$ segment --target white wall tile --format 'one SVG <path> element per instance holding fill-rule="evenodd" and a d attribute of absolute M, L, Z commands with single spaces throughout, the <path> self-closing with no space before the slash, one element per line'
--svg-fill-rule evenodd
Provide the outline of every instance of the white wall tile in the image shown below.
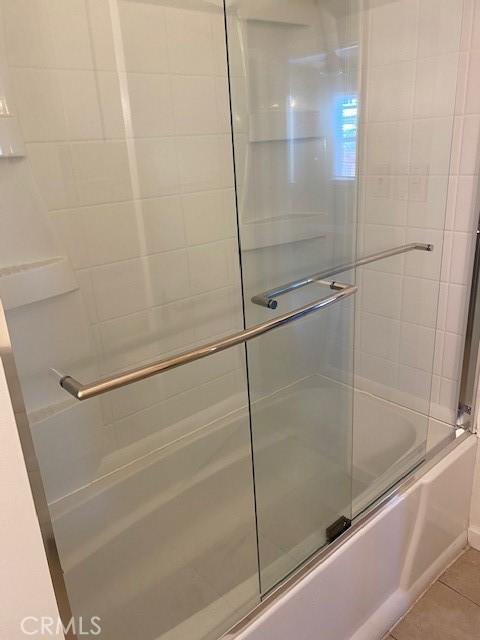
<path fill-rule="evenodd" d="M 457 175 L 450 175 L 449 178 L 447 194 L 447 201 L 445 219 L 445 229 L 449 231 L 453 230 L 454 228 L 456 212 L 456 206 L 458 186 L 458 179 L 459 179 Z"/>
<path fill-rule="evenodd" d="M 187 254 L 185 250 L 177 250 L 154 255 L 147 258 L 148 271 L 150 275 L 153 303 L 158 305 L 188 297 L 191 293 L 190 289 L 189 272 L 187 260 Z"/>
<path fill-rule="evenodd" d="M 474 2 L 474 15 L 473 20 L 472 33 L 471 48 L 474 50 L 480 50 L 480 7 L 476 0 Z"/>
<path fill-rule="evenodd" d="M 454 380 L 459 380 L 460 374 L 464 343 L 463 337 L 459 334 L 445 333 L 442 375 L 447 378 Z"/>
<path fill-rule="evenodd" d="M 235 254 L 234 243 L 227 241 L 222 241 L 188 248 L 188 258 L 190 278 L 192 293 L 197 294 L 224 287 L 233 284 L 233 277 Z"/>
<path fill-rule="evenodd" d="M 13 66 L 36 67 L 42 67 L 55 66 L 56 58 L 50 26 L 48 12 L 45 0 L 5 0 L 2 5 L 5 27 L 5 34 L 9 64 Z"/>
<path fill-rule="evenodd" d="M 94 72 L 89 70 L 85 71 L 80 70 L 74 71 L 58 71 L 58 80 L 61 90 L 61 98 L 65 113 L 67 136 L 69 140 L 92 140 L 101 138 L 103 133 L 97 84 Z M 59 94 L 56 100 L 60 100 Z"/>
<path fill-rule="evenodd" d="M 365 142 L 366 160 L 364 168 L 368 174 L 379 175 L 408 174 L 410 165 L 410 153 L 412 121 L 406 120 L 397 122 L 377 122 L 367 124 L 365 130 Z"/>
<path fill-rule="evenodd" d="M 127 148 L 124 142 L 118 141 L 98 141 L 100 142 L 71 143 L 71 149 L 73 170 L 80 204 L 88 205 L 128 200 L 132 198 L 132 191 L 130 177 L 130 171 Z"/>
<path fill-rule="evenodd" d="M 165 9 L 162 5 L 145 1 L 132 2 L 128 0 L 120 0 L 119 4 L 126 70 L 134 72 L 149 73 L 166 73 L 170 70 L 167 55 L 167 35 L 165 21 Z"/>
<path fill-rule="evenodd" d="M 435 330 L 430 328 L 419 325 L 407 323 L 402 323 L 400 334 L 399 362 L 408 366 L 428 372 L 431 372 L 433 363 L 435 336 Z"/>
<path fill-rule="evenodd" d="M 436 330 L 435 343 L 434 355 L 433 370 L 433 374 L 435 375 L 441 376 L 442 372 L 445 335 L 444 331 Z"/>
<path fill-rule="evenodd" d="M 439 418 L 437 414 L 434 409 L 435 405 L 438 405 L 440 401 L 440 388 L 441 380 L 440 376 L 435 375 L 432 377 L 431 392 L 431 398 L 430 415 Z"/>
<path fill-rule="evenodd" d="M 434 248 L 432 252 L 414 251 L 405 255 L 405 274 L 407 275 L 438 280 L 441 272 L 443 233 L 442 231 L 429 229 L 413 228 L 406 231 L 406 243 L 416 242 L 433 244 Z"/>
<path fill-rule="evenodd" d="M 41 142 L 60 141 L 66 139 L 66 126 L 58 73 L 51 70 L 29 69 L 15 69 L 12 74 L 13 87 L 15 92 L 17 107 L 23 133 L 26 141 Z"/>
<path fill-rule="evenodd" d="M 413 100 L 415 81 L 415 64 L 411 62 L 404 62 L 373 68 L 369 74 L 367 90 L 367 117 L 369 122 L 384 121 L 396 121 L 411 117 L 413 108 Z M 395 100 L 391 99 L 392 94 L 396 96 Z"/>
<path fill-rule="evenodd" d="M 361 318 L 361 349 L 369 354 L 394 361 L 398 361 L 398 354 L 401 324 L 396 320 L 391 319 L 364 313 Z"/>
<path fill-rule="evenodd" d="M 216 291 L 212 291 L 197 297 L 193 306 L 193 324 L 196 341 L 205 340 L 217 335 L 225 334 L 243 329 L 243 323 L 241 303 L 241 291 L 240 286 L 237 281 L 233 287 L 228 288 Z"/>
<path fill-rule="evenodd" d="M 457 284 L 470 284 L 472 267 L 475 238 L 474 234 L 469 234 L 457 232 L 454 235 L 453 239 L 452 254 L 450 270 L 450 282 Z"/>
<path fill-rule="evenodd" d="M 411 227 L 419 227 L 433 229 L 443 229 L 445 225 L 445 216 L 448 186 L 448 176 L 433 175 L 425 176 L 416 176 L 417 182 L 411 176 L 410 185 L 410 199 L 408 206 L 407 224 Z"/>
<path fill-rule="evenodd" d="M 235 201 L 233 189 L 186 194 L 182 198 L 185 220 L 185 229 L 188 245 L 204 244 L 228 238 L 233 238 L 236 234 L 236 218 Z"/>
<path fill-rule="evenodd" d="M 463 114 L 465 111 L 466 98 L 468 82 L 469 60 L 469 52 L 464 51 L 459 54 L 457 85 L 455 104 L 455 114 Z"/>
<path fill-rule="evenodd" d="M 450 231 L 444 232 L 441 265 L 441 274 L 440 276 L 441 282 L 445 283 L 449 281 L 450 277 L 450 270 L 451 264 L 453 243 L 453 239 L 454 233 Z"/>
<path fill-rule="evenodd" d="M 157 329 L 152 313 L 145 311 L 100 323 L 99 328 L 102 350 L 100 361 L 104 374 L 129 367 L 152 358 L 153 353 L 158 352 Z"/>
<path fill-rule="evenodd" d="M 225 188 L 233 186 L 233 172 L 230 139 L 226 136 L 210 136 L 180 137 L 177 142 L 180 173 L 182 187 L 185 192 L 191 192 L 209 189 Z"/>
<path fill-rule="evenodd" d="M 146 309 L 148 305 L 146 274 L 141 260 L 137 259 L 114 263 L 101 267 L 97 267 L 91 270 L 91 276 L 98 319 L 102 321 L 117 317 L 124 316 Z"/>
<path fill-rule="evenodd" d="M 226 44 L 224 22 L 224 17 L 221 4 L 219 4 L 219 12 L 211 14 L 212 34 L 212 39 L 214 54 L 214 71 L 216 75 L 227 77 L 226 50 Z M 233 76 L 238 68 L 236 63 L 238 62 L 237 47 L 232 42 L 231 50 L 232 62 L 231 67 Z M 232 36 L 235 38 L 236 34 Z"/>
<path fill-rule="evenodd" d="M 138 203 L 141 208 L 145 233 L 145 240 L 148 253 L 157 253 L 165 251 L 169 251 L 184 247 L 186 243 L 185 236 L 185 228 L 181 200 L 179 196 L 168 196 L 161 198 L 155 198 L 143 200 Z"/>
<path fill-rule="evenodd" d="M 76 276 L 80 289 L 81 294 L 85 305 L 90 323 L 94 324 L 98 323 L 98 317 L 94 294 L 93 289 L 93 285 L 91 277 L 90 270 L 86 269 L 81 271 L 76 271 Z"/>
<path fill-rule="evenodd" d="M 173 99 L 174 103 L 176 133 L 181 135 L 214 133 L 219 132 L 219 126 L 223 123 L 219 120 L 217 107 L 216 80 L 213 76 L 177 76 L 172 78 Z"/>
<path fill-rule="evenodd" d="M 47 0 L 50 24 L 52 32 L 53 42 L 56 55 L 56 67 L 68 69 L 92 69 L 93 61 L 85 0 Z"/>
<path fill-rule="evenodd" d="M 365 254 L 373 253 L 405 244 L 406 240 L 405 229 L 391 226 L 369 225 L 365 225 L 363 230 L 364 234 L 364 241 L 363 250 Z M 384 260 L 380 263 L 374 263 L 368 267 L 374 269 L 392 273 L 403 273 L 404 257 L 403 255 L 393 257 Z"/>
<path fill-rule="evenodd" d="M 155 333 L 158 343 L 160 353 L 164 353 L 179 349 L 185 350 L 195 341 L 195 332 L 192 320 L 192 316 L 195 312 L 196 303 L 191 300 L 185 300 L 161 306 L 153 309 L 153 313 L 155 320 Z"/>
<path fill-rule="evenodd" d="M 459 176 L 457 186 L 455 208 L 454 229 L 457 231 L 474 232 L 478 223 L 478 214 L 476 206 L 477 202 L 477 198 L 478 180 L 476 176 Z"/>
<path fill-rule="evenodd" d="M 216 109 L 218 124 L 217 131 L 230 134 L 231 130 L 231 124 L 230 101 L 228 78 L 224 74 L 220 77 L 215 77 L 215 87 Z M 216 66 L 222 66 L 223 59 L 220 61 L 216 59 Z"/>
<path fill-rule="evenodd" d="M 459 172 L 464 175 L 472 175 L 478 173 L 479 166 L 478 147 L 480 136 L 480 115 L 466 116 L 463 119 L 463 124 Z"/>
<path fill-rule="evenodd" d="M 109 0 L 87 0 L 87 13 L 93 50 L 94 64 L 96 70 L 115 70 L 117 66 L 114 43 L 112 23 L 112 18 L 109 5 Z"/>
<path fill-rule="evenodd" d="M 400 365 L 398 368 L 398 380 L 397 385 L 399 390 L 407 395 L 407 399 L 405 403 L 408 407 L 423 413 L 428 412 L 432 377 L 431 372 Z"/>
<path fill-rule="evenodd" d="M 166 75 L 137 74 L 129 73 L 128 78 L 128 88 L 130 103 L 131 119 L 134 138 L 159 137 L 170 135 L 174 132 L 172 94 L 170 84 L 170 78 Z"/>
<path fill-rule="evenodd" d="M 414 120 L 412 138 L 412 146 L 410 163 L 411 173 L 421 175 L 449 175 L 452 134 L 452 118 L 424 118 Z"/>
<path fill-rule="evenodd" d="M 212 39 L 213 34 L 210 13 L 206 11 L 189 11 L 172 7 L 166 10 L 166 17 L 168 48 L 170 68 L 173 73 L 188 75 L 192 74 L 213 75 L 215 69 L 214 58 L 215 52 Z"/>
<path fill-rule="evenodd" d="M 380 224 L 390 226 L 405 226 L 407 219 L 409 181 L 409 177 L 405 175 L 397 176 L 383 176 L 365 176 L 366 192 L 364 202 L 365 222 L 373 224 Z M 381 197 L 379 194 L 383 191 L 385 183 L 387 186 L 388 197 Z"/>
<path fill-rule="evenodd" d="M 146 198 L 178 193 L 180 189 L 180 180 L 178 164 L 177 147 L 180 142 L 172 138 L 160 138 L 156 139 L 141 139 L 135 141 L 136 159 L 138 173 L 140 196 Z"/>
<path fill-rule="evenodd" d="M 133 203 L 118 203 L 68 210 L 51 213 L 50 218 L 54 227 L 60 238 L 60 245 L 63 246 L 74 267 L 78 269 L 130 259 L 140 255 L 140 243 L 136 217 Z"/>
<path fill-rule="evenodd" d="M 104 136 L 106 138 L 122 138 L 126 137 L 125 120 L 122 105 L 122 103 L 118 73 L 107 71 L 98 71 L 96 74 L 98 89 Z"/>
<path fill-rule="evenodd" d="M 418 58 L 424 58 L 458 50 L 460 45 L 462 21 L 462 12 L 463 0 L 420 0 L 419 27 L 419 35 Z"/>
<path fill-rule="evenodd" d="M 33 173 L 33 178 L 37 185 L 46 205 L 49 210 L 62 209 L 78 205 L 78 198 L 72 163 L 71 149 L 68 144 L 45 143 L 27 144 L 27 151 Z"/>
<path fill-rule="evenodd" d="M 430 328 L 435 328 L 437 317 L 437 310 L 439 291 L 439 284 L 430 280 L 414 277 L 403 277 L 403 298 L 401 304 L 401 319 L 407 322 L 417 323 Z"/>
<path fill-rule="evenodd" d="M 456 175 L 460 173 L 460 169 L 463 134 L 463 117 L 459 116 L 455 116 L 454 120 L 453 129 L 452 143 L 450 167 L 450 172 L 452 175 Z"/>
<path fill-rule="evenodd" d="M 468 310 L 469 288 L 465 285 L 458 285 L 450 284 L 448 291 L 448 298 L 446 320 L 445 327 L 446 331 L 463 335 L 465 331 Z"/>
<path fill-rule="evenodd" d="M 385 388 L 396 389 L 398 378 L 398 363 L 381 358 L 376 357 L 361 351 L 357 351 L 355 355 L 355 365 L 356 383 L 361 389 L 369 390 L 369 380 L 385 386 Z"/>
<path fill-rule="evenodd" d="M 418 0 L 405 0 L 407 1 L 378 4 L 370 13 L 368 60 L 369 66 L 378 66 L 406 60 L 414 59 L 417 47 L 418 15 Z"/>
<path fill-rule="evenodd" d="M 393 318 L 400 319 L 402 300 L 402 276 L 379 272 L 371 270 L 365 270 L 362 275 L 361 290 L 361 306 L 367 312 Z"/>
<path fill-rule="evenodd" d="M 6 0 L 3 4 L 7 47 L 9 63 L 13 66 L 82 69 L 92 68 L 93 64 L 91 52 L 85 3 L 83 0 Z"/>
<path fill-rule="evenodd" d="M 441 416 L 442 419 L 448 421 L 454 426 L 458 405 L 459 389 L 459 385 L 458 381 L 445 378 L 441 378 L 440 381 L 439 397 L 441 406 L 447 410 L 446 414 Z"/>
<path fill-rule="evenodd" d="M 448 284 L 445 282 L 440 282 L 440 286 L 438 306 L 437 321 L 437 330 L 444 330 L 446 326 L 446 318 L 448 299 Z"/>
<path fill-rule="evenodd" d="M 459 57 L 457 53 L 438 56 L 432 58 L 422 59 L 417 62 L 415 89 L 414 116 L 419 117 L 431 118 L 437 116 L 453 115 L 455 106 Z"/>
<path fill-rule="evenodd" d="M 480 114 L 480 83 L 478 79 L 480 76 L 480 50 L 478 51 L 472 51 L 470 54 L 470 64 L 466 98 L 465 113 L 470 114 Z"/>

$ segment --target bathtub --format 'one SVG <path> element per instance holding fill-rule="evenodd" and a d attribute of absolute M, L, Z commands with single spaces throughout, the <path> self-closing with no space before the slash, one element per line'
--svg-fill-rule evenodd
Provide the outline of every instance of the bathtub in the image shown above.
<path fill-rule="evenodd" d="M 338 508 L 349 515 L 360 515 L 366 505 L 415 467 L 425 457 L 425 418 L 362 392 L 355 396 L 356 421 L 353 440 L 354 466 L 351 478 L 351 421 L 341 430 L 324 409 L 342 405 L 343 386 L 317 382 L 290 388 L 262 403 L 255 414 L 264 428 L 255 437 L 257 500 L 257 523 L 253 503 L 250 431 L 248 412 L 243 408 L 136 461 L 49 505 L 72 608 L 76 615 L 102 617 L 102 640 L 193 640 L 200 638 L 215 640 L 261 604 L 259 596 L 256 525 L 261 559 L 264 594 L 325 543 L 323 532 Z M 465 544 L 471 464 L 475 439 L 471 438 L 401 495 L 395 498 L 377 517 L 380 525 L 370 522 L 330 558 L 272 606 L 284 615 L 298 617 L 309 598 L 316 600 L 310 625 L 334 625 L 320 640 L 348 640 L 368 618 L 388 594 L 386 624 L 400 614 L 425 582 L 406 587 L 407 573 L 403 572 L 400 592 L 394 596 L 395 573 L 413 562 L 410 541 L 428 538 L 421 543 L 442 556 L 440 567 Z M 444 518 L 449 533 L 443 535 L 432 523 L 451 493 L 433 490 L 439 482 L 430 479 L 436 474 L 458 489 L 460 499 L 452 507 L 452 517 L 461 512 L 463 520 Z M 307 535 L 286 540 L 286 528 L 263 516 L 262 499 L 283 515 L 279 521 L 304 517 Z M 241 637 L 285 639 L 269 628 L 274 623 L 271 610 L 265 610 L 260 619 L 240 631 Z M 365 559 L 372 563 L 368 593 L 348 572 L 352 568 L 366 576 Z M 347 624 L 337 630 L 331 617 L 336 599 L 352 610 L 351 616 L 339 615 L 337 622 Z M 288 411 L 294 405 L 309 408 L 288 421 Z M 311 508 L 295 510 L 295 503 L 306 495 Z M 464 457 L 458 474 L 454 461 L 462 450 Z M 291 504 L 286 504 L 287 491 L 298 491 Z M 351 514 L 351 479 L 356 490 Z M 348 591 L 340 587 L 347 570 Z M 374 567 L 389 566 L 387 577 Z M 322 503 L 326 492 L 332 503 Z M 314 422 L 311 417 L 321 415 L 323 420 Z"/>
<path fill-rule="evenodd" d="M 255 613 L 231 630 L 227 638 L 239 640 L 292 640 L 380 640 L 408 610 L 416 600 L 461 552 L 466 545 L 472 482 L 477 440 L 476 436 L 462 435 L 458 442 L 450 444 L 445 452 L 438 454 L 408 479 L 386 503 L 375 507 L 336 548 L 315 559 L 265 600 Z"/>

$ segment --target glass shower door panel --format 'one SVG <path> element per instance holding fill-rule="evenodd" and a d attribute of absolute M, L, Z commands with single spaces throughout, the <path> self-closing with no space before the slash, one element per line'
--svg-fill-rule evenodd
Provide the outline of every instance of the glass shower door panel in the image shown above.
<path fill-rule="evenodd" d="M 355 252 L 355 209 L 357 109 L 357 26 L 351 2 L 301 2 L 261 3 L 243 1 L 226 3 L 230 83 L 233 118 L 238 215 L 246 322 L 248 327 L 328 294 L 330 289 L 319 282 L 278 297 L 278 309 L 257 303 L 263 291 L 353 260 Z M 264 593 L 334 535 L 328 528 L 337 521 L 347 526 L 351 517 L 354 299 L 349 299 L 248 344 L 247 349 L 253 441 L 261 586 Z M 338 275 L 340 281 L 355 282 L 354 272 Z"/>
<path fill-rule="evenodd" d="M 354 467 L 354 513 L 359 512 L 425 458 L 428 431 L 432 416 L 449 423 L 451 419 L 441 407 L 442 397 L 453 383 L 441 379 L 444 329 L 437 321 L 442 286 L 439 281 L 449 279 L 446 259 L 442 267 L 447 194 L 457 183 L 449 178 L 453 133 L 462 19 L 462 3 L 454 1 L 442 3 L 425 1 L 411 3 L 403 0 L 365 3 L 361 16 L 363 49 L 362 72 L 360 129 L 362 133 L 359 174 L 358 223 L 358 255 L 364 255 L 412 242 L 433 244 L 432 252 L 414 251 L 367 265 L 358 270 L 359 291 L 356 315 Z"/>
<path fill-rule="evenodd" d="M 243 345 L 80 403 L 64 392 L 51 368 L 88 383 L 193 348 L 244 328 L 237 239 L 223 6 L 218 3 L 127 0 L 64 2 L 25 2 L 1 0 L 1 31 L 8 35 L 1 73 L 10 74 L 16 112 L 26 142 L 24 155 L 1 164 L 3 191 L 10 204 L 1 215 L 0 266 L 15 282 L 0 286 L 29 420 L 74 619 L 100 616 L 101 640 L 214 640 L 259 602 L 255 516 L 245 356 Z"/>

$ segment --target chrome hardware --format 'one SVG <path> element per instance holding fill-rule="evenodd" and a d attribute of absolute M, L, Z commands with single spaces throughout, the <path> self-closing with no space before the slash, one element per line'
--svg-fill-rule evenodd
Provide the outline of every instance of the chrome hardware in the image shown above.
<path fill-rule="evenodd" d="M 414 243 L 404 245 L 367 256 L 354 262 L 327 269 L 321 272 L 302 278 L 263 292 L 256 295 L 251 298 L 252 303 L 271 309 L 276 309 L 278 305 L 276 298 L 287 293 L 318 281 L 352 269 L 358 267 L 383 259 L 400 254 L 415 250 L 431 252 L 434 248 L 434 244 Z"/>
<path fill-rule="evenodd" d="M 263 323 L 254 326 L 248 329 L 238 332 L 188 351 L 177 354 L 171 357 L 153 362 L 121 373 L 97 380 L 88 384 L 82 384 L 71 376 L 67 375 L 60 378 L 60 385 L 69 393 L 78 400 L 85 400 L 167 371 L 195 361 L 248 341 L 282 326 L 290 323 L 314 312 L 332 305 L 356 293 L 357 286 L 336 282 L 321 282 L 329 286 L 336 293 L 322 298 Z"/>

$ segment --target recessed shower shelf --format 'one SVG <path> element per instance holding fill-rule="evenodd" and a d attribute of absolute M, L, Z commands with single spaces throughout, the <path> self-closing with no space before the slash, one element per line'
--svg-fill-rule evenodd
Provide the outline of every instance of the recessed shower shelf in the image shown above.
<path fill-rule="evenodd" d="M 242 250 L 249 250 L 288 244 L 295 242 L 327 237 L 326 226 L 328 219 L 327 213 L 298 213 L 282 216 L 241 222 Z"/>
<path fill-rule="evenodd" d="M 291 109 L 267 109 L 255 111 L 249 114 L 249 141 L 254 143 L 269 142 L 285 142 L 290 143 L 296 140 L 308 140 L 317 141 L 325 139 L 324 123 L 321 112 L 317 110 L 301 109 L 293 108 Z"/>
<path fill-rule="evenodd" d="M 63 257 L 56 257 L 50 259 L 15 265 L 11 265 L 0 268 L 0 296 L 5 310 L 9 310 L 56 296 L 78 289 L 76 279 L 67 259 Z"/>

